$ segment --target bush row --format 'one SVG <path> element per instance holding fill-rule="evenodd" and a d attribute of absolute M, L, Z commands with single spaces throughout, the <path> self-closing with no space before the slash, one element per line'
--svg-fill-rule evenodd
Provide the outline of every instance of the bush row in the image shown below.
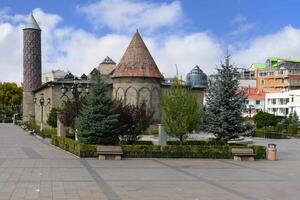
<path fill-rule="evenodd" d="M 40 125 L 37 124 L 32 122 L 29 122 L 25 124 L 27 128 L 27 129 L 32 130 L 34 130 L 36 134 L 44 138 L 47 137 L 45 138 L 50 138 L 53 136 L 51 135 L 56 135 L 57 133 L 57 129 L 55 128 L 44 128 L 42 132 L 40 130 Z"/>
<path fill-rule="evenodd" d="M 225 141 L 217 140 L 210 140 L 206 141 L 202 140 L 193 140 L 189 141 L 186 141 L 182 144 L 185 145 L 198 145 L 211 146 L 226 145 L 243 146 L 247 146 L 244 144 L 229 144 Z M 180 145 L 180 142 L 178 141 L 169 141 L 168 140 L 167 145 Z"/>
<path fill-rule="evenodd" d="M 160 151 L 160 146 L 138 145 L 123 145 L 122 148 L 124 153 L 124 157 L 131 158 L 203 158 L 224 159 L 228 159 L 232 158 L 231 152 L 232 148 L 253 148 L 256 155 L 256 159 L 264 159 L 265 155 L 266 147 L 257 145 L 247 146 L 242 147 L 242 146 L 217 145 L 208 145 L 210 146 L 202 145 L 168 145 L 164 147 L 162 151 Z"/>
<path fill-rule="evenodd" d="M 132 144 L 135 145 L 153 145 L 153 142 L 151 141 L 136 141 Z M 120 141 L 119 144 L 122 145 L 132 145 L 126 141 Z"/>
<path fill-rule="evenodd" d="M 79 143 L 80 142 L 71 139 L 54 135 L 52 135 L 52 137 L 51 144 L 52 144 L 58 147 L 74 154 L 80 157 L 97 157 L 97 146 L 95 145 L 91 145 Z"/>
<path fill-rule="evenodd" d="M 128 158 L 201 158 L 224 159 L 228 159 L 232 158 L 231 151 L 233 147 L 240 148 L 253 148 L 256 155 L 256 159 L 265 159 L 265 154 L 266 148 L 263 146 L 254 145 L 252 146 L 241 146 L 219 145 L 166 145 L 161 152 L 160 146 L 150 145 L 122 145 L 123 153 L 124 153 L 123 157 Z M 54 145 L 59 147 L 76 155 L 80 157 L 97 157 L 97 146 L 95 145 L 82 144 L 77 141 L 67 138 L 53 135 L 51 143 Z"/>

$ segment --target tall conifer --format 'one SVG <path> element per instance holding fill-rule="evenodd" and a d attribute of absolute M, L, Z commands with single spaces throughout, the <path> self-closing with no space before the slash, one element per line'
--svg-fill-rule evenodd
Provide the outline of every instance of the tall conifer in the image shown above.
<path fill-rule="evenodd" d="M 205 110 L 205 127 L 207 131 L 214 134 L 218 139 L 227 140 L 237 137 L 243 130 L 243 123 L 242 110 L 244 109 L 245 95 L 243 91 L 238 89 L 239 79 L 237 70 L 233 66 L 229 64 L 229 56 L 227 56 L 225 64 L 221 64 L 221 68 L 219 68 L 216 76 L 216 80 L 212 84 L 209 89 L 208 93 L 207 102 Z"/>
<path fill-rule="evenodd" d="M 77 119 L 76 118 L 75 126 L 77 130 L 77 136 L 80 142 L 84 143 L 95 144 L 114 144 L 118 142 L 119 130 L 119 126 L 118 115 L 114 104 L 110 97 L 106 96 L 106 86 L 104 82 L 99 78 L 98 78 L 93 85 L 91 93 L 88 99 L 87 105 L 84 106 Z"/>

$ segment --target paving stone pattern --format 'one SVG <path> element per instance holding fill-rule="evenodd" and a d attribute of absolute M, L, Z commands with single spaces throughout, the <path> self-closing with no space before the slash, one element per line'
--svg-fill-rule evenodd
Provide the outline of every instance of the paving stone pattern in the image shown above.
<path fill-rule="evenodd" d="M 300 140 L 295 139 L 285 140 L 271 140 L 257 139 L 256 142 L 260 144 L 277 143 L 280 152 L 278 161 L 237 162 L 232 160 L 182 159 L 137 159 L 118 161 L 100 161 L 96 159 L 80 159 L 32 136 L 22 130 L 18 127 L 10 124 L 0 124 L 0 200 L 49 199 L 91 200 L 95 199 L 128 200 L 172 199 L 179 200 L 204 200 L 208 199 L 213 200 L 281 200 L 300 199 Z"/>

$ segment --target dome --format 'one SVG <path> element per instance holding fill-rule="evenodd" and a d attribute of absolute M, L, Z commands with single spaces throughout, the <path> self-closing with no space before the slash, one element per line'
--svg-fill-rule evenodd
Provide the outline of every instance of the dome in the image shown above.
<path fill-rule="evenodd" d="M 187 85 L 193 88 L 206 88 L 208 87 L 207 76 L 200 68 L 199 66 L 195 66 L 191 71 L 192 72 L 188 73 L 186 79 Z"/>

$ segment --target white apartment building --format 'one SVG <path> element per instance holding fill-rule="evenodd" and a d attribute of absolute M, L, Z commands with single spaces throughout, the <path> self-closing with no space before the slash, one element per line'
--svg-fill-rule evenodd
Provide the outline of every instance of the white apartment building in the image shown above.
<path fill-rule="evenodd" d="M 296 111 L 297 115 L 300 115 L 300 90 L 289 90 L 291 91 L 276 93 L 266 93 L 266 102 L 265 109 L 266 107 L 266 112 L 280 116 L 286 116 L 295 111 Z"/>
<path fill-rule="evenodd" d="M 243 117 L 253 117 L 257 112 L 261 111 L 265 111 L 265 93 L 261 90 L 260 90 L 253 88 L 248 88 L 245 90 L 247 95 L 247 99 L 245 100 L 245 104 L 246 108 L 243 112 Z"/>

